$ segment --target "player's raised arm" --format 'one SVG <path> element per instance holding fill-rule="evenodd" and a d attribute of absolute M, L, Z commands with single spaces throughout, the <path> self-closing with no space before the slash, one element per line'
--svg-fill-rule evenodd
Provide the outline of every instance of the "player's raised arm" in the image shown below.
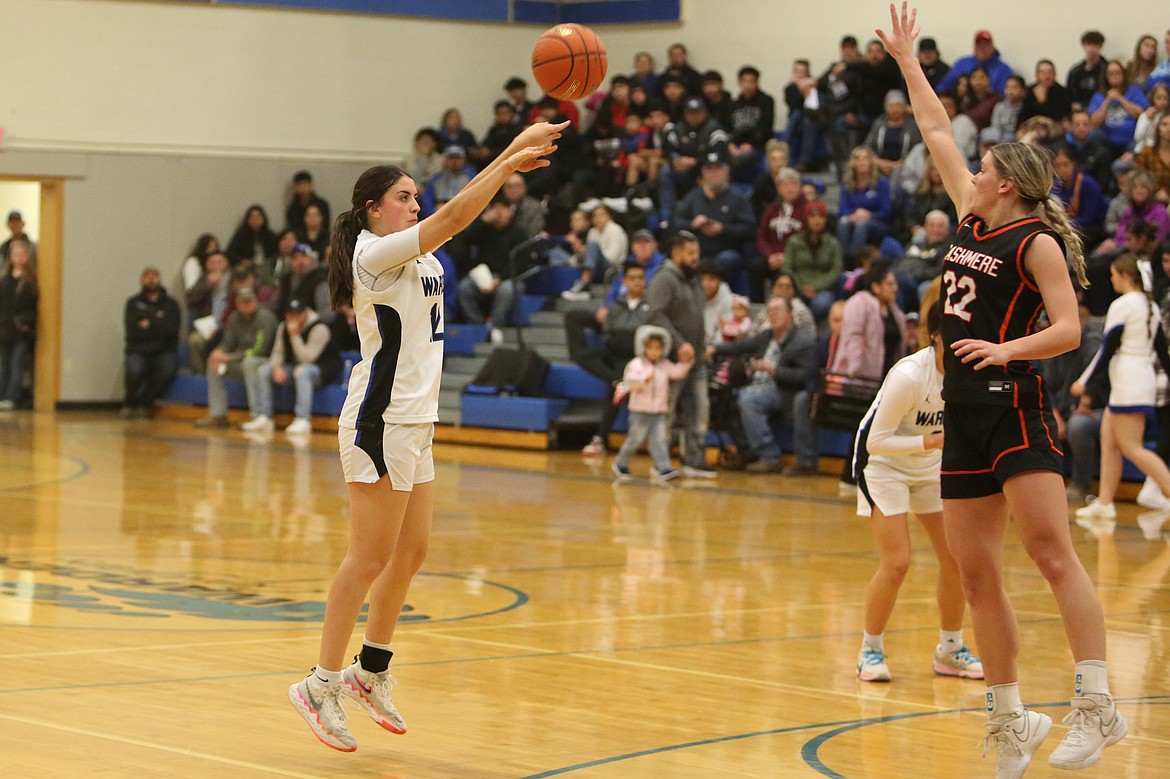
<path fill-rule="evenodd" d="M 913 51 L 913 44 L 919 33 L 916 23 L 916 8 L 909 8 L 907 3 L 903 1 L 900 15 L 894 4 L 890 5 L 891 22 L 890 31 L 875 30 L 888 52 L 897 62 L 905 78 L 916 123 L 940 173 L 944 184 L 960 216 L 965 215 L 973 187 L 966 160 L 955 143 L 950 119 L 926 77 Z"/>
<path fill-rule="evenodd" d="M 525 128 L 507 148 L 441 209 L 436 213 L 419 224 L 419 248 L 421 253 L 431 252 L 468 226 L 483 210 L 513 172 L 527 172 L 550 164 L 545 157 L 556 150 L 555 141 L 570 123 L 552 124 L 541 122 Z"/>

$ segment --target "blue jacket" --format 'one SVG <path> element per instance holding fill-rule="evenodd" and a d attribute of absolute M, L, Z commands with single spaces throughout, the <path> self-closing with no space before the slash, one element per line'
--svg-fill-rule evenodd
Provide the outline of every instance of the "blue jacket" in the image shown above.
<path fill-rule="evenodd" d="M 1078 226 L 1096 226 L 1100 227 L 1103 223 L 1108 207 L 1099 185 L 1089 174 L 1083 172 L 1081 180 L 1079 210 L 1077 214 L 1071 216 L 1073 223 Z M 1054 197 L 1067 206 L 1072 198 L 1073 190 L 1057 177 L 1052 192 Z"/>
<path fill-rule="evenodd" d="M 840 192 L 840 196 L 838 213 L 842 217 L 848 216 L 860 208 L 868 209 L 872 214 L 872 218 L 889 224 L 892 219 L 894 211 L 889 181 L 886 177 L 879 177 L 876 184 L 864 190 L 851 189 L 843 187 Z"/>
<path fill-rule="evenodd" d="M 623 294 L 625 291 L 622 273 L 618 273 L 614 277 L 611 284 L 610 290 L 606 297 L 604 305 L 608 308 L 613 306 L 619 295 Z M 664 255 L 658 251 L 655 252 L 645 269 L 646 283 L 648 284 L 656 271 L 661 265 L 665 259 Z M 635 262 L 632 253 L 628 259 L 628 262 Z"/>
<path fill-rule="evenodd" d="M 1154 86 L 1159 83 L 1164 83 L 1170 86 L 1170 56 L 1168 58 L 1160 62 L 1155 68 L 1147 79 L 1144 86 L 1146 93 L 1153 89 Z"/>
<path fill-rule="evenodd" d="M 959 76 L 968 75 L 978 66 L 983 65 L 989 74 L 991 87 L 1002 97 L 1004 93 L 1008 78 L 1014 74 L 1013 69 L 1001 60 L 997 49 L 991 59 L 985 62 L 981 62 L 973 55 L 969 55 L 959 58 L 951 67 L 936 89 L 936 93 L 941 94 L 954 91 Z"/>

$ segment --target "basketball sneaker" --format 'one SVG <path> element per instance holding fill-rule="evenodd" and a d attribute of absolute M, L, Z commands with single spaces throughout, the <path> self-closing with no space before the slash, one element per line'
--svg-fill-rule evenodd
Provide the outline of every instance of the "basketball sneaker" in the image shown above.
<path fill-rule="evenodd" d="M 342 673 L 342 693 L 355 702 L 380 726 L 394 734 L 405 734 L 406 724 L 392 702 L 391 693 L 396 683 L 388 668 L 385 672 L 371 673 L 360 669 L 359 662 L 355 659 L 354 663 L 347 667 Z"/>
<path fill-rule="evenodd" d="M 1113 503 L 1105 504 L 1101 503 L 1094 497 L 1087 505 L 1079 509 L 1075 512 L 1075 516 L 1079 519 L 1116 519 L 1116 510 Z"/>
<path fill-rule="evenodd" d="M 257 415 L 247 422 L 240 424 L 242 430 L 250 432 L 271 432 L 274 427 L 274 422 L 268 415 Z"/>
<path fill-rule="evenodd" d="M 652 482 L 664 484 L 682 476 L 682 471 L 678 469 L 668 469 L 664 471 L 651 471 L 650 478 Z"/>
<path fill-rule="evenodd" d="M 684 465 L 681 470 L 683 475 L 688 478 L 697 479 L 716 479 L 718 475 L 717 471 L 708 467 L 704 464 L 703 466 L 696 466 Z"/>
<path fill-rule="evenodd" d="M 284 432 L 289 435 L 306 435 L 312 433 L 312 428 L 310 420 L 305 418 L 297 418 L 285 428 Z"/>
<path fill-rule="evenodd" d="M 1166 499 L 1162 494 L 1156 482 L 1147 477 L 1136 498 L 1137 504 L 1145 508 L 1160 510 L 1165 510 L 1168 508 Z"/>
<path fill-rule="evenodd" d="M 628 468 L 618 465 L 616 461 L 612 465 L 612 471 L 615 476 L 615 482 L 624 483 L 632 481 L 632 476 Z"/>
<path fill-rule="evenodd" d="M 891 677 L 884 652 L 874 649 L 868 646 L 863 646 L 859 653 L 857 667 L 858 678 L 862 681 L 871 682 L 889 682 Z"/>
<path fill-rule="evenodd" d="M 980 660 L 972 655 L 967 647 L 963 646 L 956 650 L 947 652 L 940 643 L 936 648 L 933 664 L 933 670 L 935 674 L 971 679 L 984 679 L 983 667 Z"/>
<path fill-rule="evenodd" d="M 309 725 L 316 737 L 325 745 L 342 752 L 354 752 L 357 748 L 357 743 L 349 729 L 340 698 L 344 684 L 340 681 L 327 686 L 315 679 L 312 674 L 289 687 L 288 696 L 291 704 Z"/>
<path fill-rule="evenodd" d="M 591 440 L 581 451 L 581 455 L 585 457 L 599 457 L 604 456 L 606 449 L 605 441 L 599 436 L 593 436 Z"/>
<path fill-rule="evenodd" d="M 1052 720 L 1046 715 L 1025 709 L 1018 712 L 994 717 L 985 724 L 987 734 L 983 740 L 983 757 L 993 745 L 997 754 L 997 766 L 996 779 L 1020 779 L 1024 774 L 1033 755 L 1051 728 Z"/>
<path fill-rule="evenodd" d="M 591 296 L 589 289 L 589 283 L 582 279 L 578 278 L 569 289 L 562 291 L 561 298 L 570 301 L 585 301 L 590 300 Z"/>
<path fill-rule="evenodd" d="M 1069 730 L 1062 742 L 1051 754 L 1048 762 L 1054 767 L 1064 769 L 1079 769 L 1087 767 L 1098 761 L 1105 748 L 1123 739 L 1128 734 L 1128 724 L 1118 710 L 1110 695 L 1091 694 L 1072 698 L 1072 710 L 1062 721 L 1069 726 Z"/>

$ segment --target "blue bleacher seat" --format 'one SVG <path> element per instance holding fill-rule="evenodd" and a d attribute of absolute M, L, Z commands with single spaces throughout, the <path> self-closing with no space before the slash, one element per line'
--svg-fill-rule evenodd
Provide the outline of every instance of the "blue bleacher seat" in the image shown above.
<path fill-rule="evenodd" d="M 475 345 L 487 341 L 490 329 L 487 325 L 469 324 L 456 324 L 446 323 L 444 337 L 444 352 L 450 354 L 471 356 L 475 355 Z"/>
<path fill-rule="evenodd" d="M 568 266 L 546 266 L 525 281 L 527 294 L 553 298 L 571 287 L 581 275 L 581 269 Z"/>
<path fill-rule="evenodd" d="M 510 324 L 528 325 L 531 315 L 543 309 L 547 301 L 545 296 L 529 294 L 525 294 L 520 296 L 517 309 L 510 318 Z"/>
<path fill-rule="evenodd" d="M 551 423 L 565 411 L 569 404 L 567 400 L 555 398 L 542 398 L 464 394 L 461 399 L 460 423 L 466 427 L 483 427 L 487 428 L 545 432 L 549 430 Z"/>
<path fill-rule="evenodd" d="M 542 394 L 555 398 L 597 400 L 604 400 L 607 395 L 606 383 L 574 363 L 553 363 L 550 367 L 542 389 Z"/>

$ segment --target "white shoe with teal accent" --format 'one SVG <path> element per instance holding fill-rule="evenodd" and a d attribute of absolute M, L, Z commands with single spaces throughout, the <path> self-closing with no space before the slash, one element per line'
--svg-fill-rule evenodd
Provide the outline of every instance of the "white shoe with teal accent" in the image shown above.
<path fill-rule="evenodd" d="M 984 679 L 983 667 L 980 660 L 972 655 L 965 645 L 956 650 L 947 652 L 940 643 L 936 648 L 936 652 L 933 663 L 933 670 L 935 674 L 971 679 Z"/>
<path fill-rule="evenodd" d="M 891 678 L 890 672 L 886 662 L 886 655 L 882 651 L 874 649 L 868 646 L 863 646 L 859 653 L 857 667 L 858 678 L 862 681 L 871 682 L 889 682 Z"/>

